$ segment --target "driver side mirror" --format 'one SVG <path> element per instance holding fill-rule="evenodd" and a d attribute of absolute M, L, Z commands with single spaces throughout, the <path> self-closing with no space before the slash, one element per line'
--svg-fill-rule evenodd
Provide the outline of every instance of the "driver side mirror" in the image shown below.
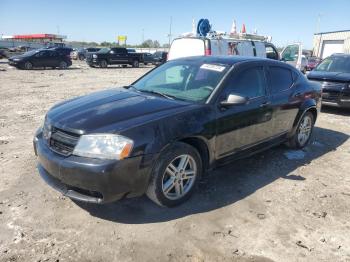
<path fill-rule="evenodd" d="M 249 99 L 246 97 L 244 97 L 239 95 L 233 94 L 229 94 L 226 100 L 220 102 L 221 106 L 228 107 L 238 105 L 242 105 L 247 104 Z"/>

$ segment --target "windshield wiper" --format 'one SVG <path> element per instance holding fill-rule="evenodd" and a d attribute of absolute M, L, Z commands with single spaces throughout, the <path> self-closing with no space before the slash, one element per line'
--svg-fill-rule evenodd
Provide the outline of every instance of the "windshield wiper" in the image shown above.
<path fill-rule="evenodd" d="M 140 92 L 144 92 L 147 93 L 154 94 L 164 97 L 168 99 L 171 99 L 173 100 L 177 97 L 170 95 L 166 94 L 152 90 L 142 90 L 136 89 Z"/>

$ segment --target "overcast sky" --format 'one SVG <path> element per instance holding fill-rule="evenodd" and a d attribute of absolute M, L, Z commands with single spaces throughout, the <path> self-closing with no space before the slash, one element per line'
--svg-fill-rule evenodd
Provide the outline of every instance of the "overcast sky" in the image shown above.
<path fill-rule="evenodd" d="M 319 31 L 350 30 L 350 0 L 310 0 L 306 1 L 300 0 L 287 1 L 267 0 L 263 1 L 253 0 L 247 1 L 221 0 L 197 0 L 193 1 L 189 0 L 165 1 L 166 0 L 130 1 L 106 0 L 74 1 L 62 0 L 58 1 L 14 0 L 0 0 L 0 34 L 7 35 L 37 33 L 59 33 L 67 36 L 68 40 L 85 41 L 115 41 L 118 34 L 127 35 L 129 44 L 139 44 L 142 40 L 142 31 L 145 39 L 159 40 L 162 44 L 167 43 L 171 16 L 173 36 L 177 36 L 182 33 L 191 31 L 193 18 L 197 21 L 201 18 L 208 18 L 213 25 L 213 30 L 229 31 L 235 18 L 239 29 L 244 22 L 249 33 L 257 28 L 259 34 L 272 36 L 272 42 L 279 47 L 294 41 L 301 41 L 306 48 L 312 48 L 312 41 L 313 35 L 317 29 L 318 19 L 320 15 Z"/>

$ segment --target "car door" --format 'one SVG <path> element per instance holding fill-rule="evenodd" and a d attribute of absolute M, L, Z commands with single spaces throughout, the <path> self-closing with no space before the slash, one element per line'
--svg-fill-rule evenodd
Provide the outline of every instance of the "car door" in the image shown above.
<path fill-rule="evenodd" d="M 116 51 L 118 63 L 123 64 L 128 63 L 129 61 L 129 56 L 126 49 L 124 48 L 116 48 Z"/>
<path fill-rule="evenodd" d="M 294 84 L 298 75 L 290 69 L 284 66 L 274 65 L 270 65 L 268 68 L 268 81 L 270 89 L 271 95 L 271 105 L 273 109 L 273 120 L 271 124 L 271 130 L 274 136 L 280 135 L 289 131 L 292 127 L 300 106 L 300 100 L 298 96 L 296 88 L 297 88 Z"/>
<path fill-rule="evenodd" d="M 286 46 L 282 51 L 280 56 L 282 61 L 286 62 L 287 63 L 300 70 L 301 70 L 302 58 L 302 45 L 299 43 L 294 43 L 296 44 L 291 44 Z"/>
<path fill-rule="evenodd" d="M 35 54 L 32 59 L 33 65 L 33 66 L 37 67 L 41 67 L 48 66 L 45 64 L 47 64 L 49 59 L 48 55 L 49 51 L 45 50 L 44 50 Z"/>
<path fill-rule="evenodd" d="M 216 129 L 216 157 L 221 158 L 256 144 L 271 136 L 270 127 L 272 115 L 272 109 L 270 106 L 270 98 L 267 91 L 267 82 L 265 68 L 262 63 L 249 63 L 249 66 L 244 66 L 239 69 L 234 70 L 225 82 L 223 91 L 219 96 L 218 103 Z M 248 98 L 248 102 L 243 105 L 239 105 L 228 107 L 221 107 L 220 102 L 226 99 L 230 93 L 246 97 Z"/>
<path fill-rule="evenodd" d="M 44 66 L 55 67 L 59 66 L 60 61 L 64 60 L 61 58 L 60 58 L 60 54 L 56 51 L 49 51 L 47 55 L 48 59 L 47 58 L 46 65 Z M 62 54 L 61 56 L 62 57 Z"/>

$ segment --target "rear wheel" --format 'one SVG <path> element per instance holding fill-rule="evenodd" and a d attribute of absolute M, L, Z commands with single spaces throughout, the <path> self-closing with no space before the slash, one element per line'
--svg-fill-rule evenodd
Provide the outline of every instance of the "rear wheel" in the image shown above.
<path fill-rule="evenodd" d="M 147 64 L 149 63 L 144 63 L 145 66 L 149 65 Z"/>
<path fill-rule="evenodd" d="M 202 163 L 201 158 L 197 150 L 188 144 L 177 142 L 162 154 L 158 160 L 152 172 L 150 183 L 146 193 L 149 198 L 157 204 L 161 206 L 173 207 L 186 201 L 191 196 L 202 173 Z"/>
<path fill-rule="evenodd" d="M 66 69 L 68 66 L 66 62 L 65 61 L 61 61 L 59 64 L 59 68 L 62 69 Z"/>
<path fill-rule="evenodd" d="M 25 61 L 24 68 L 24 69 L 29 70 L 31 70 L 33 68 L 33 64 L 31 62 L 27 61 L 26 63 Z"/>
<path fill-rule="evenodd" d="M 106 60 L 102 60 L 101 62 L 100 60 L 100 67 L 103 68 L 107 68 L 108 65 Z"/>
<path fill-rule="evenodd" d="M 292 136 L 288 142 L 288 145 L 293 148 L 300 149 L 306 146 L 308 143 L 311 137 L 315 121 L 314 116 L 311 112 L 309 112 L 309 111 L 305 113 L 300 121 L 295 133 L 293 137 Z"/>
<path fill-rule="evenodd" d="M 132 64 L 132 67 L 137 68 L 139 67 L 139 61 L 138 60 L 134 60 Z"/>

